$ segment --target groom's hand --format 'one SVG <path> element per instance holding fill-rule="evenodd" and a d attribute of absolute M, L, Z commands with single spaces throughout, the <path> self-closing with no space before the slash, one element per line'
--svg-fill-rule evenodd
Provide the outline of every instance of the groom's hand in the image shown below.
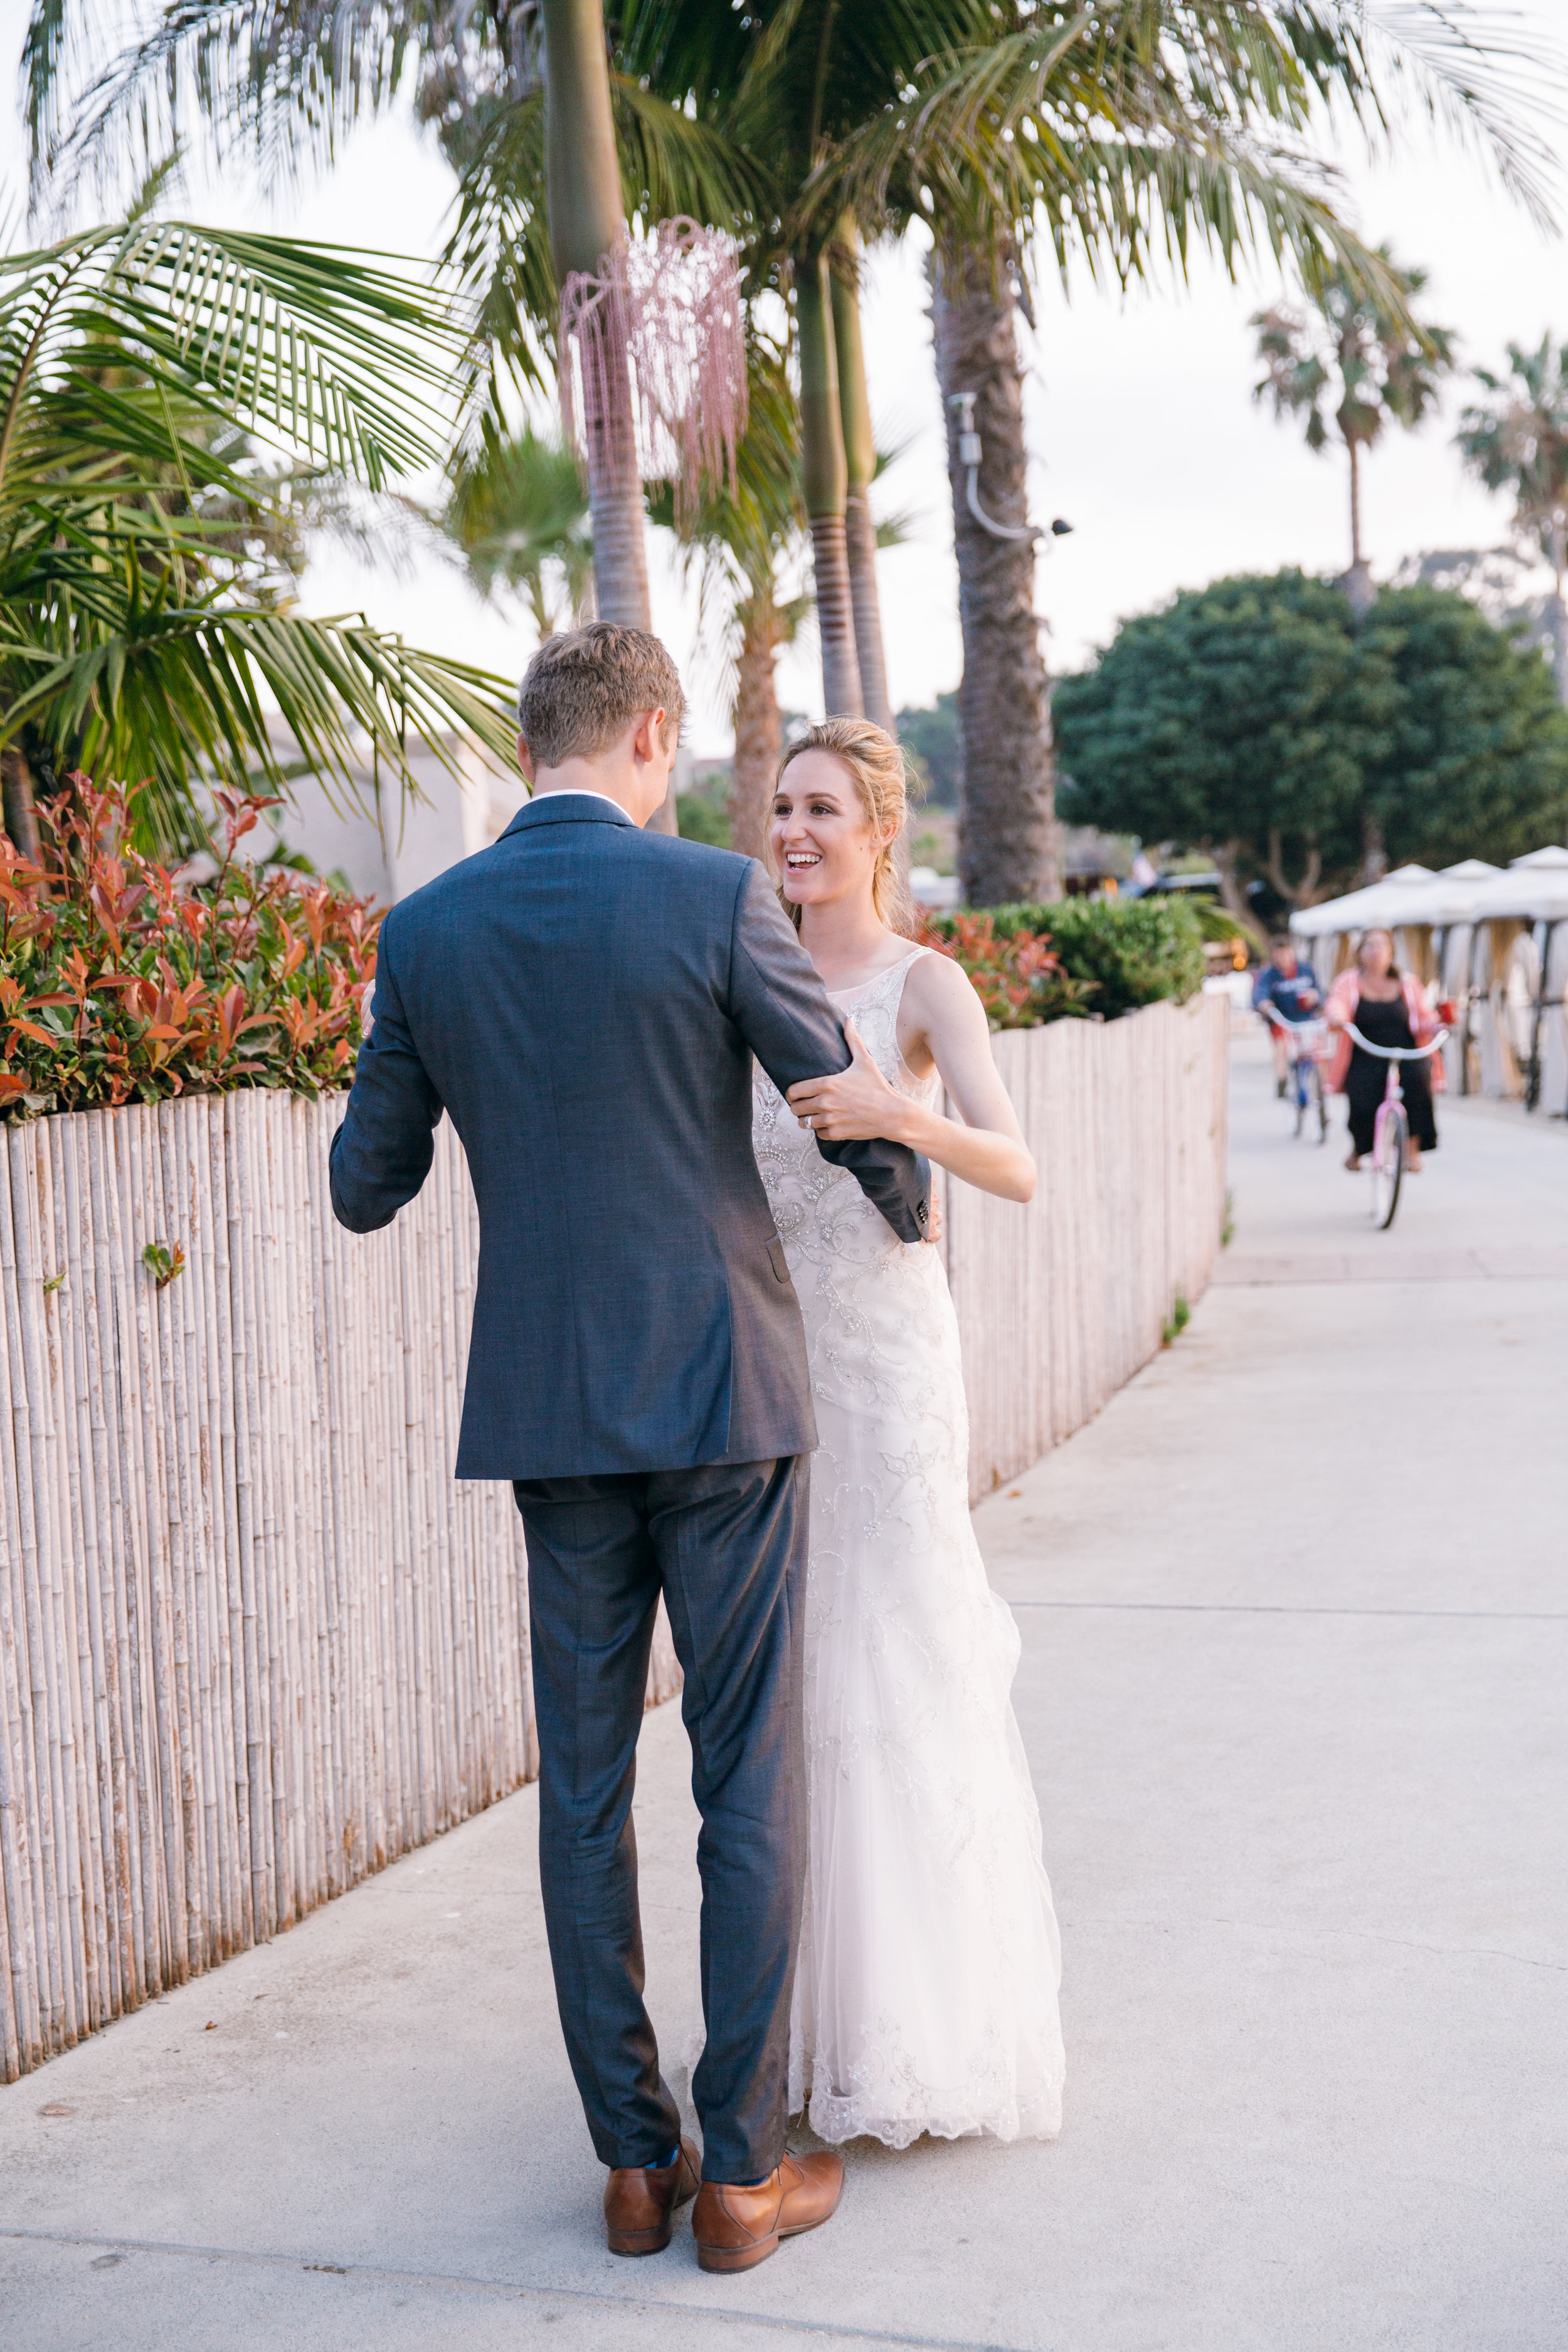
<path fill-rule="evenodd" d="M 787 1099 L 804 1129 L 810 1129 L 821 1141 L 844 1141 L 879 1139 L 898 1142 L 910 1142 L 910 1101 L 891 1087 L 849 1022 L 844 1032 L 853 1057 L 849 1067 L 841 1073 L 797 1083 L 789 1089 Z"/>

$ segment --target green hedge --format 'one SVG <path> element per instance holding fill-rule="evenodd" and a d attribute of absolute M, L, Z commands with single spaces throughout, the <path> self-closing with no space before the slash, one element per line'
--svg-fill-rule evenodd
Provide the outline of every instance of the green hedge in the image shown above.
<path fill-rule="evenodd" d="M 1110 1020 L 1160 1000 L 1185 1001 L 1200 990 L 1205 972 L 1202 928 L 1193 909 L 1180 901 L 1164 896 L 1125 900 L 1077 898 L 1045 906 L 1014 905 L 988 910 L 998 940 L 1024 933 L 1046 937 L 1065 977 L 1079 985 L 1069 1001 L 1042 1010 L 1042 1018 L 1099 1016 Z M 961 919 L 952 914 L 931 917 L 928 929 L 934 940 L 957 942 Z"/>

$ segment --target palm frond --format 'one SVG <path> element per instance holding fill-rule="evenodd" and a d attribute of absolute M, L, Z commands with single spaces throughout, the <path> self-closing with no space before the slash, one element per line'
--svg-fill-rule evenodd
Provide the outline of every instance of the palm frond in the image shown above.
<path fill-rule="evenodd" d="M 205 229 L 177 221 L 105 226 L 38 250 L 0 256 L 0 506 L 16 435 L 30 403 L 46 426 L 52 394 L 115 363 L 131 367 L 149 391 L 204 408 L 216 421 L 262 434 L 305 458 L 380 487 L 390 476 L 427 463 L 442 439 L 438 403 L 464 337 L 450 310 L 412 278 L 395 275 L 381 259 L 276 236 Z"/>
<path fill-rule="evenodd" d="M 1128 280 L 1163 262 L 1184 274 L 1194 242 L 1234 268 L 1247 251 L 1292 256 L 1310 281 L 1337 267 L 1398 303 L 1387 272 L 1341 219 L 1332 203 L 1333 176 L 1303 152 L 1249 127 L 1244 107 L 1294 122 L 1309 102 L 1302 69 L 1288 46 L 1248 22 L 1234 52 L 1196 44 L 1176 69 L 1160 49 L 1155 0 L 1141 0 L 1110 16 L 1087 10 L 970 53 L 933 59 L 905 107 L 858 134 L 816 172 L 801 195 L 802 217 L 826 221 L 847 204 L 873 222 L 919 215 L 941 224 L 943 238 L 991 248 L 999 229 L 1023 248 L 1047 244 L 1065 278 L 1074 263 Z"/>
<path fill-rule="evenodd" d="M 265 696 L 335 804 L 334 781 L 351 802 L 364 761 L 384 763 L 391 781 L 413 784 L 410 757 L 421 748 L 456 773 L 461 756 L 453 733 L 467 732 L 501 764 L 510 761 L 515 727 L 509 682 L 466 664 L 411 649 L 354 615 L 318 620 L 291 612 L 149 604 L 129 593 L 114 610 L 100 574 L 93 597 L 59 594 L 47 626 L 14 605 L 0 617 L 0 674 L 20 688 L 0 713 L 0 738 L 15 737 L 28 724 L 89 773 L 149 782 L 148 810 L 165 837 L 176 837 L 197 781 L 258 773 L 283 793 L 299 768 L 275 748 Z"/>
<path fill-rule="evenodd" d="M 466 338 L 431 295 L 382 268 L 324 247 L 146 222 L 117 225 L 0 262 L 0 740 L 41 745 L 55 761 L 151 784 L 142 804 L 165 838 L 180 838 L 196 782 L 258 772 L 281 788 L 288 775 L 272 741 L 269 709 L 318 773 L 350 787 L 365 753 L 413 788 L 412 743 L 455 765 L 454 730 L 507 758 L 512 724 L 506 682 L 405 646 L 359 618 L 309 619 L 291 604 L 285 565 L 300 514 L 426 460 L 442 438 L 438 402 Z M 258 463 L 253 430 L 277 445 L 282 464 Z"/>
<path fill-rule="evenodd" d="M 369 0 L 170 0 L 148 31 L 104 62 L 102 19 L 69 0 L 34 0 L 22 63 L 35 205 L 47 194 L 50 176 L 116 195 L 128 157 L 136 170 L 177 149 L 199 126 L 225 162 L 249 152 L 260 180 L 272 185 L 335 162 L 345 133 L 365 116 L 379 112 L 402 88 L 408 62 L 442 22 L 443 11 L 423 5 L 406 8 Z"/>
<path fill-rule="evenodd" d="M 1332 72 L 1316 67 L 1327 98 L 1348 105 L 1382 151 L 1389 152 L 1403 116 L 1421 115 L 1492 165 L 1501 183 L 1540 227 L 1555 229 L 1568 60 L 1561 47 L 1548 49 L 1529 34 L 1518 9 L 1453 0 L 1312 0 L 1286 15 L 1287 35 L 1298 39 L 1303 58 L 1336 59 Z"/>

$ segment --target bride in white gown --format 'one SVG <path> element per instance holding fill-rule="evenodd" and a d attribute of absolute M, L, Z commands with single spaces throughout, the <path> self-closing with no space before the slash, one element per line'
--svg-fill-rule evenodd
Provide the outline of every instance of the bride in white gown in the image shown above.
<path fill-rule="evenodd" d="M 773 805 L 768 847 L 784 901 L 851 1034 L 852 1069 L 781 1097 L 759 1069 L 755 1077 L 753 1145 L 804 1313 L 820 1443 L 813 1463 L 805 1641 L 810 1851 L 790 2049 L 790 2105 L 829 2142 L 869 2135 L 896 2148 L 930 2134 L 1052 2137 L 1059 2128 L 1065 2061 L 1058 2010 L 1059 1948 L 1034 1793 L 1009 1696 L 1021 1646 L 1012 1614 L 989 1588 L 967 1510 L 968 1428 L 957 1326 L 939 1250 L 900 1244 L 849 1177 L 820 1158 L 813 1135 L 902 1139 L 965 1181 L 1026 1202 L 1036 1173 L 994 1062 L 980 1000 L 955 963 L 901 937 L 892 845 L 905 816 L 902 754 L 868 721 L 835 719 L 789 747 Z M 943 1087 L 963 1119 L 942 1116 Z"/>

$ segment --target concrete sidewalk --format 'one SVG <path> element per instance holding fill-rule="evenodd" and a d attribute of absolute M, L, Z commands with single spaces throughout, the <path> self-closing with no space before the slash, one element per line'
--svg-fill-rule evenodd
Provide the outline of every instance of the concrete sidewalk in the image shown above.
<path fill-rule="evenodd" d="M 1024 1628 L 1017 1704 L 1039 1790 L 1066 1948 L 1067 2123 L 1056 2145 L 853 2148 L 841 2217 L 743 2280 L 701 2275 L 683 2230 L 662 2258 L 616 2263 L 602 2247 L 599 2188 L 555 2024 L 536 1889 L 531 1791 L 497 1808 L 258 1950 L 0 2092 L 0 2332 L 8 2352 L 287 2346 L 290 2352 L 481 2352 L 505 2345 L 746 2351 L 785 2344 L 1030 2347 L 1032 2352 L 1409 2352 L 1560 2347 L 1568 2334 L 1568 1595 L 1562 1494 L 1568 1279 L 1568 1151 L 1562 1130 L 1446 1106 L 1442 1145 L 1386 1236 L 1363 1230 L 1364 1193 L 1325 1151 L 1288 1140 L 1251 1043 L 1237 1053 L 1234 1247 L 1187 1333 L 1075 1439 L 977 1516 L 992 1571 Z M 637 1802 L 653 2010 L 672 2047 L 690 2011 L 696 1904 L 682 1727 L 669 1707 L 648 1719 Z"/>

